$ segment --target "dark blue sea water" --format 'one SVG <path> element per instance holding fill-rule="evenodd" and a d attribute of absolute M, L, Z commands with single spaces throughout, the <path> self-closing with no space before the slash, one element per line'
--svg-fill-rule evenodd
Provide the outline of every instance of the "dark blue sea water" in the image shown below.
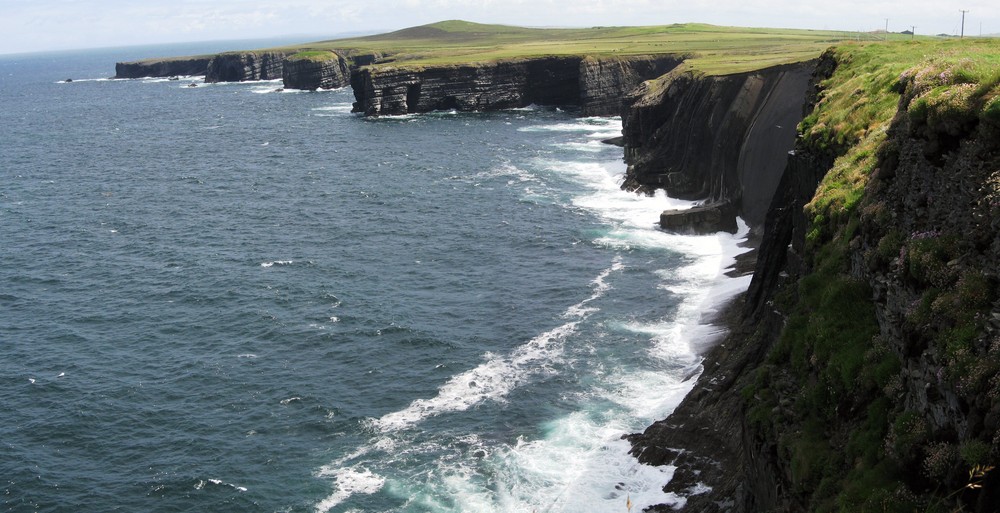
<path fill-rule="evenodd" d="M 277 92 L 280 82 L 204 85 L 199 80 L 109 80 L 115 60 L 198 52 L 194 46 L 0 57 L 0 493 L 5 511 L 625 512 L 629 497 L 636 506 L 684 500 L 661 492 L 673 469 L 639 466 L 620 437 L 666 415 L 687 391 L 701 361 L 691 348 L 714 333 L 700 318 L 748 283 L 723 277 L 740 237 L 669 235 L 654 228 L 660 210 L 684 202 L 621 192 L 621 149 L 598 142 L 621 131 L 617 118 L 582 118 L 550 108 L 368 119 L 351 114 L 351 91 Z"/>

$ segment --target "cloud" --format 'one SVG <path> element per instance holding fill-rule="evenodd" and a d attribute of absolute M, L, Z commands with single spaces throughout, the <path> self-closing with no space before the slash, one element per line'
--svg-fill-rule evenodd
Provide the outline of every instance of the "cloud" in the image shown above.
<path fill-rule="evenodd" d="M 362 2 L 355 0 L 153 0 L 44 0 L 16 1 L 0 0 L 0 53 L 5 52 L 217 39 L 242 39 L 297 34 L 331 36 L 345 32 L 391 30 L 448 19 L 466 19 L 471 21 L 536 26 L 654 25 L 693 21 L 725 25 L 807 28 L 841 30 L 871 30 L 883 28 L 887 17 L 891 31 L 900 31 L 916 24 L 918 33 L 958 32 L 961 18 L 958 8 L 968 9 L 966 33 L 977 33 L 981 22 L 985 32 L 1000 32 L 1000 17 L 992 3 L 996 0 L 967 0 L 959 4 L 925 0 L 876 2 L 852 0 L 824 3 L 783 0 L 373 0 Z"/>

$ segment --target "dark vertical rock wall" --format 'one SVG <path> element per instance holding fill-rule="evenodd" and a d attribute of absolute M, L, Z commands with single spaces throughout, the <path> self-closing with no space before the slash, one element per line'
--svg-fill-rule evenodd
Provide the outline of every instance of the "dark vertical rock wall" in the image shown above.
<path fill-rule="evenodd" d="M 774 309 L 772 302 L 779 287 L 794 283 L 802 269 L 800 255 L 804 248 L 806 220 L 802 208 L 812 197 L 819 182 L 832 163 L 832 156 L 790 152 L 782 148 L 773 155 L 780 169 L 775 176 L 779 182 L 770 200 L 759 229 L 762 233 L 753 278 L 749 292 L 729 308 L 725 320 L 731 329 L 728 337 L 706 355 L 705 371 L 687 397 L 668 418 L 658 421 L 639 434 L 629 435 L 634 455 L 642 462 L 653 465 L 671 464 L 679 467 L 665 490 L 689 497 L 684 510 L 704 513 L 725 513 L 771 511 L 796 511 L 795 505 L 788 502 L 787 483 L 776 447 L 747 429 L 747 407 L 742 392 L 772 345 L 780 335 L 786 321 L 783 315 Z M 685 121 L 689 125 L 711 122 L 712 109 L 747 108 L 748 101 L 737 102 L 748 75 L 709 79 L 735 82 L 724 87 L 709 83 L 700 86 L 728 92 L 730 103 L 720 107 L 709 101 L 699 103 L 709 111 L 703 112 L 677 107 L 677 98 L 684 96 L 681 91 L 662 96 L 661 116 L 679 109 L 694 117 Z M 835 67 L 823 61 L 802 66 L 797 72 L 810 74 L 804 85 L 794 87 L 795 94 L 783 96 L 769 95 L 772 103 L 782 98 L 786 105 L 777 110 L 794 110 L 793 118 L 800 119 L 811 109 L 817 93 L 816 84 L 829 77 Z M 751 123 L 746 126 L 743 139 L 729 145 L 732 160 L 741 161 L 739 154 L 754 144 L 746 140 L 746 134 L 753 132 Z M 656 111 L 657 104 L 645 104 L 641 115 L 647 116 Z M 711 486 L 712 492 L 691 495 L 698 485 Z M 682 84 L 699 89 L 698 81 L 692 76 Z M 667 506 L 656 506 L 653 511 L 673 511 Z M 763 70 L 780 74 L 786 70 Z M 704 172 L 712 173 L 714 168 L 702 168 Z M 655 125 L 646 118 L 647 127 Z M 730 169 L 739 167 L 730 161 Z M 667 135 L 684 136 L 682 132 Z M 729 179 L 739 178 L 738 172 Z"/>
<path fill-rule="evenodd" d="M 679 64 L 680 58 L 671 56 L 607 58 L 553 57 L 505 61 L 475 65 L 429 67 L 420 69 L 385 67 L 360 69 L 352 79 L 356 99 L 355 110 L 370 115 L 395 115 L 454 109 L 463 111 L 490 110 L 523 107 L 531 104 L 579 106 L 583 115 L 610 115 L 618 112 L 626 93 L 643 81 L 659 76 Z"/>
<path fill-rule="evenodd" d="M 582 115 L 614 115 L 620 112 L 623 98 L 643 81 L 658 77 L 680 64 L 684 57 L 670 55 L 614 57 L 544 57 L 465 65 L 445 65 L 419 68 L 411 67 L 371 66 L 383 58 L 378 53 L 330 53 L 330 59 L 304 58 L 280 52 L 230 52 L 202 58 L 116 63 L 118 78 L 183 75 L 206 75 L 206 82 L 229 82 L 282 79 L 286 88 L 311 90 L 352 85 L 356 99 L 355 110 L 370 115 L 395 115 L 443 110 L 479 111 L 523 107 L 531 104 L 580 107 Z"/>
<path fill-rule="evenodd" d="M 349 62 L 342 56 L 333 52 L 329 52 L 329 57 L 324 59 L 308 58 L 297 58 L 293 56 L 285 60 L 282 71 L 283 84 L 285 88 L 306 90 L 329 89 L 344 87 L 350 84 L 351 71 Z"/>
<path fill-rule="evenodd" d="M 281 52 L 235 52 L 218 54 L 208 63 L 205 80 L 210 83 L 221 82 L 233 82 L 259 80 L 274 80 L 283 78 L 283 68 L 286 54 Z"/>
<path fill-rule="evenodd" d="M 928 115 L 928 105 L 913 99 L 935 89 L 906 81 L 945 75 L 917 69 L 891 87 L 901 95 L 896 115 L 877 149 L 877 158 L 855 212 L 841 222 L 846 229 L 825 242 L 814 231 L 822 222 L 808 217 L 804 206 L 817 198 L 817 186 L 847 148 L 801 144 L 789 156 L 765 219 L 751 289 L 729 313 L 730 335 L 706 356 L 705 372 L 674 414 L 630 438 L 635 456 L 645 463 L 679 467 L 665 490 L 688 496 L 698 484 L 712 487 L 711 493 L 690 495 L 684 512 L 802 512 L 839 501 L 841 511 L 931 511 L 945 504 L 948 511 L 995 512 L 1000 501 L 1000 479 L 990 466 L 972 487 L 975 457 L 995 461 L 1000 434 L 1000 312 L 1000 121 L 958 101 Z M 820 291 L 828 302 L 838 278 L 864 289 L 862 297 L 844 296 L 871 309 L 877 325 L 873 339 L 863 341 L 865 361 L 899 363 L 880 367 L 888 385 L 874 387 L 874 401 L 862 395 L 860 409 L 850 405 L 857 398 L 815 397 L 807 389 L 822 382 L 827 362 L 789 333 L 803 334 L 789 326 L 831 315 L 830 311 L 815 311 L 804 294 Z M 827 490 L 809 484 L 810 448 L 794 447 L 808 428 L 828 435 L 814 442 L 837 456 L 821 464 L 835 472 Z M 816 63 L 812 86 L 806 89 L 807 110 L 823 95 L 818 85 L 837 73 L 836 53 L 830 51 Z M 842 425 L 806 428 L 815 419 L 808 408 L 827 409 Z M 686 93 L 678 90 L 659 105 L 645 104 L 647 111 L 669 112 Z M 804 351 L 805 378 L 784 369 L 795 352 Z M 863 463 L 857 454 L 864 438 L 874 449 Z M 663 136 L 684 137 L 694 120 Z M 852 376 L 855 389 L 863 392 L 863 370 Z M 704 101 L 703 119 L 711 122 L 714 105 Z M 954 97 L 975 90 L 960 84 L 950 91 Z M 871 405 L 882 401 L 889 409 L 880 415 Z M 694 77 L 684 83 L 687 91 L 700 87 Z M 846 473 L 869 468 L 849 479 Z M 882 350 L 892 358 L 877 359 Z"/>
<path fill-rule="evenodd" d="M 116 63 L 116 73 L 115 78 L 131 78 L 185 76 L 196 76 L 205 74 L 212 56 L 183 58 L 164 60 L 156 60 Z"/>
<path fill-rule="evenodd" d="M 646 82 L 634 91 L 623 112 L 625 156 L 628 167 L 626 187 L 638 190 L 664 189 L 673 197 L 735 204 L 737 212 L 752 225 L 760 225 L 783 172 L 787 153 L 794 147 L 797 123 L 802 119 L 802 108 L 813 62 L 764 69 L 756 72 L 721 76 L 703 76 L 683 68 L 678 68 L 658 79 Z"/>
<path fill-rule="evenodd" d="M 683 62 L 683 56 L 635 56 L 615 58 L 599 58 L 587 57 L 580 62 L 579 79 L 581 114 L 585 116 L 601 116 L 620 115 L 623 105 L 623 99 L 644 81 L 657 78 L 672 70 Z"/>
<path fill-rule="evenodd" d="M 361 69 L 354 80 L 355 110 L 369 116 L 406 114 L 455 109 L 461 111 L 492 110 L 521 107 L 534 103 L 556 105 L 571 105 L 580 102 L 575 77 L 579 59 L 566 58 L 541 61 L 523 60 L 464 66 L 441 66 L 421 69 L 386 67 Z"/>

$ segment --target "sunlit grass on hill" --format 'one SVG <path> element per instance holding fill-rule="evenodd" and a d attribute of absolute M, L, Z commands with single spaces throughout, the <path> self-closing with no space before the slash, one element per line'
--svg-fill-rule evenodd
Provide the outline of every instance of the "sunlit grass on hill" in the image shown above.
<path fill-rule="evenodd" d="M 837 42 L 858 38 L 857 34 L 834 31 L 725 27 L 700 24 L 680 24 L 660 26 L 570 28 L 548 29 L 479 24 L 453 20 L 372 36 L 325 41 L 279 48 L 283 50 L 337 50 L 345 53 L 376 52 L 386 57 L 381 65 L 413 67 L 468 64 L 544 56 L 621 56 L 667 54 L 689 56 L 690 67 L 711 74 L 725 74 L 748 71 L 770 66 L 802 61 L 817 57 L 823 50 Z"/>
<path fill-rule="evenodd" d="M 1000 41 L 994 39 L 968 40 L 951 39 L 864 44 L 840 44 L 834 50 L 841 69 L 834 78 L 823 83 L 824 92 L 819 105 L 800 127 L 805 145 L 818 154 L 829 153 L 842 154 L 826 177 L 809 208 L 813 215 L 831 221 L 850 214 L 860 198 L 865 184 L 877 160 L 877 149 L 884 140 L 890 123 L 897 110 L 900 96 L 900 81 L 908 78 L 919 79 L 929 90 L 910 107 L 914 115 L 927 111 L 924 116 L 951 112 L 983 117 L 1000 116 Z M 947 98 L 953 105 L 944 105 L 939 99 Z M 954 94 L 960 89 L 968 89 L 968 94 Z M 818 231 L 831 229 L 817 226 Z"/>

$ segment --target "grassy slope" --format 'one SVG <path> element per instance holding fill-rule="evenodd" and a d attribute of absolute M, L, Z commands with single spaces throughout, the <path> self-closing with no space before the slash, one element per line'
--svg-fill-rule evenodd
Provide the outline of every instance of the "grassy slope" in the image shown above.
<path fill-rule="evenodd" d="M 931 457 L 936 446 L 913 426 L 920 425 L 917 417 L 898 404 L 900 359 L 880 335 L 868 285 L 850 276 L 849 257 L 866 205 L 866 185 L 879 164 L 904 86 L 918 93 L 906 114 L 946 125 L 948 118 L 977 118 L 1000 126 L 1000 41 L 949 41 L 860 45 L 846 43 L 832 50 L 840 65 L 833 77 L 822 84 L 824 90 L 815 111 L 800 124 L 801 146 L 816 154 L 839 155 L 805 212 L 812 222 L 807 238 L 807 258 L 813 270 L 779 300 L 789 317 L 784 333 L 757 376 L 757 383 L 743 392 L 751 403 L 750 418 L 760 431 L 773 433 L 782 459 L 789 462 L 793 490 L 809 511 L 956 511 L 954 504 L 945 509 L 943 496 L 962 485 L 939 485 L 941 489 L 910 489 L 903 483 L 936 478 L 906 455 L 926 453 Z M 982 331 L 972 321 L 974 311 L 953 312 L 955 329 L 941 333 L 939 344 L 955 344 L 957 331 L 966 345 Z M 901 246 L 915 256 L 927 242 L 898 240 L 880 243 L 877 252 L 890 259 L 899 255 Z M 961 446 L 964 470 L 988 463 L 965 453 L 983 454 L 978 441 Z M 945 363 L 958 369 L 977 363 L 972 357 L 953 357 Z"/>
<path fill-rule="evenodd" d="M 693 68 L 712 74 L 728 74 L 814 58 L 833 43 L 855 36 L 844 32 L 723 27 L 699 24 L 639 27 L 598 27 L 579 29 L 542 29 L 478 24 L 460 21 L 447 21 L 374 36 L 317 42 L 278 49 L 314 51 L 334 49 L 345 52 L 377 52 L 391 56 L 387 65 L 404 66 L 452 65 L 528 57 L 584 55 L 597 56 L 619 56 L 662 54 L 691 55 L 689 63 Z"/>

